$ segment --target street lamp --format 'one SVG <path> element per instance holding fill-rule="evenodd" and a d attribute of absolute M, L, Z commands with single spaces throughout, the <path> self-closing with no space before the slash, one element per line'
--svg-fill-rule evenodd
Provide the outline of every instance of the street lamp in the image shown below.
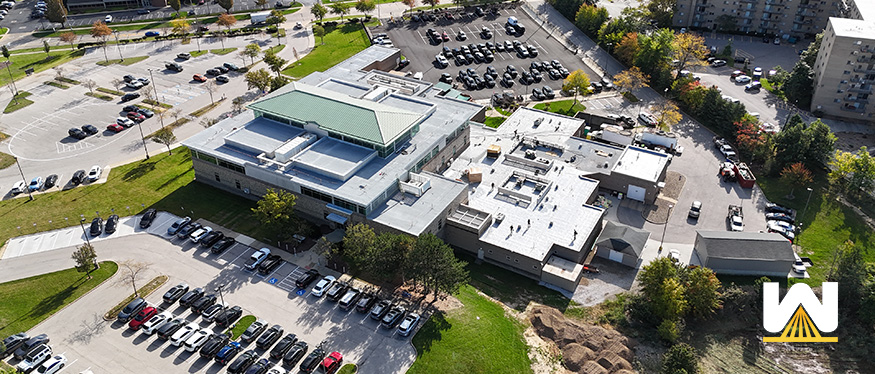
<path fill-rule="evenodd" d="M 114 34 L 117 45 L 117 49 L 120 56 L 120 62 L 123 62 L 124 60 L 120 47 L 118 36 L 119 31 L 118 30 L 114 30 L 113 33 Z"/>
<path fill-rule="evenodd" d="M 154 99 L 157 103 L 161 103 L 157 100 L 159 100 L 159 95 L 157 89 L 157 84 L 154 80 L 153 74 L 153 70 L 151 68 L 146 70 L 150 71 L 149 72 L 152 85 L 154 93 Z M 163 114 L 158 116 L 163 130 L 164 127 L 163 116 L 163 115 Z M 155 106 L 156 108 L 154 109 L 157 109 L 157 105 Z"/>
<path fill-rule="evenodd" d="M 144 147 L 144 149 L 146 156 L 146 160 L 150 159 L 149 158 L 149 156 L 145 140 L 144 135 L 142 129 L 142 124 L 138 124 L 137 126 L 141 135 L 142 142 Z"/>
<path fill-rule="evenodd" d="M 83 234 L 85 238 L 86 243 L 90 246 L 90 242 L 88 239 L 88 235 L 84 227 L 85 218 L 81 218 L 80 223 L 80 227 L 82 228 Z"/>
<path fill-rule="evenodd" d="M 227 309 L 227 306 L 224 301 L 222 292 L 226 284 L 221 284 L 216 287 L 215 291 L 219 293 L 221 302 Z M 227 313 L 224 313 L 225 319 L 225 323 L 226 327 L 230 327 L 228 326 L 228 317 Z"/>
<path fill-rule="evenodd" d="M 805 207 L 803 213 L 803 218 L 807 212 L 811 196 L 813 189 L 809 187 L 807 190 L 809 193 L 806 202 Z"/>
<path fill-rule="evenodd" d="M 26 179 L 24 175 L 21 167 L 17 157 L 14 157 L 15 161 L 20 173 L 23 182 L 26 182 Z M 34 200 L 31 190 L 29 186 L 25 186 L 26 189 L 29 196 L 29 200 Z"/>
<path fill-rule="evenodd" d="M 662 252 L 665 234 L 668 223 L 671 213 L 673 206 L 674 205 L 670 204 L 668 206 L 668 214 L 665 222 L 661 239 L 660 244 L 658 251 L 660 253 Z"/>

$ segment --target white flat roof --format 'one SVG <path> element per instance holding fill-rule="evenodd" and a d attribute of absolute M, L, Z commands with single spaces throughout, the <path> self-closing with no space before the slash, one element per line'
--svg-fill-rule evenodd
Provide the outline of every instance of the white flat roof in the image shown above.
<path fill-rule="evenodd" d="M 875 1 L 869 0 L 852 0 L 860 12 L 864 20 L 871 21 L 875 21 Z"/>
<path fill-rule="evenodd" d="M 662 170 L 664 170 L 668 161 L 668 155 L 666 154 L 638 147 L 629 146 L 625 149 L 612 170 L 613 173 L 618 173 L 634 177 L 638 179 L 656 182 Z"/>
<path fill-rule="evenodd" d="M 832 26 L 834 31 L 837 36 L 852 38 L 858 38 L 862 41 L 875 39 L 875 20 L 863 20 L 842 18 L 830 17 L 829 21 Z"/>

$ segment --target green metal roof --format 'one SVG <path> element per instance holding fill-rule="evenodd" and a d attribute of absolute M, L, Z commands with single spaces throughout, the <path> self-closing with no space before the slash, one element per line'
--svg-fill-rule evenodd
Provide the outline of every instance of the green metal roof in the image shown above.
<path fill-rule="evenodd" d="M 295 82 L 293 90 L 250 104 L 248 108 L 301 122 L 314 122 L 322 129 L 338 133 L 372 143 L 384 145 L 390 144 L 400 135 L 414 125 L 419 118 L 419 114 L 368 100 L 356 98 L 332 91 Z"/>

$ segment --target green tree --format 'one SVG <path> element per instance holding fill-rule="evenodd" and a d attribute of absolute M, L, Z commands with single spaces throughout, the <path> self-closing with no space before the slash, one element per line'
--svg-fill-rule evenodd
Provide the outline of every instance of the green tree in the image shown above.
<path fill-rule="evenodd" d="M 727 32 L 736 31 L 737 17 L 732 15 L 726 14 L 717 17 L 714 22 L 716 30 L 720 32 Z"/>
<path fill-rule="evenodd" d="M 48 58 L 50 57 L 50 55 L 51 48 L 47 40 L 44 40 L 43 47 L 43 49 L 47 56 L 45 57 Z"/>
<path fill-rule="evenodd" d="M 252 70 L 246 73 L 245 78 L 249 89 L 257 88 L 263 93 L 267 92 L 270 87 L 271 83 L 271 76 L 270 72 L 262 68 L 257 70 Z"/>
<path fill-rule="evenodd" d="M 664 28 L 672 26 L 672 21 L 676 4 L 675 0 L 651 0 L 647 3 L 646 8 L 649 12 L 652 19 L 657 23 L 658 27 L 662 27 Z"/>
<path fill-rule="evenodd" d="M 378 256 L 375 259 L 373 266 L 370 272 L 390 282 L 399 275 L 404 276 L 403 272 L 405 262 L 415 246 L 416 241 L 413 237 L 406 235 L 399 235 L 388 233 L 383 233 L 378 236 L 376 244 Z"/>
<path fill-rule="evenodd" d="M 338 2 L 334 2 L 329 5 L 331 13 L 339 15 L 342 22 L 344 15 L 351 13 L 349 8 L 346 4 Z"/>
<path fill-rule="evenodd" d="M 271 78 L 270 84 L 270 88 L 271 92 L 276 90 L 282 87 L 290 82 L 290 80 L 286 77 L 279 75 L 276 76 Z"/>
<path fill-rule="evenodd" d="M 224 9 L 225 9 L 226 13 L 230 12 L 230 10 L 234 5 L 234 0 L 216 0 L 219 5 Z"/>
<path fill-rule="evenodd" d="M 810 107 L 813 89 L 813 74 L 809 65 L 800 59 L 795 65 L 788 77 L 784 85 L 784 93 L 788 101 L 800 108 L 806 108 Z"/>
<path fill-rule="evenodd" d="M 270 12 L 272 13 L 271 14 L 266 21 L 267 23 L 271 25 L 277 25 L 286 22 L 286 18 L 282 11 L 278 10 L 274 10 Z"/>
<path fill-rule="evenodd" d="M 315 37 L 319 37 L 320 39 L 321 44 L 324 45 L 324 37 L 326 33 L 325 28 L 320 25 L 316 24 L 318 25 L 313 25 L 313 32 Z"/>
<path fill-rule="evenodd" d="M 358 223 L 346 229 L 343 241 L 343 252 L 345 256 L 356 268 L 369 272 L 376 257 L 375 253 L 377 245 L 377 235 L 370 226 L 362 223 Z"/>
<path fill-rule="evenodd" d="M 665 320 L 670 320 L 674 321 L 680 319 L 688 311 L 688 303 L 685 297 L 685 288 L 677 278 L 666 278 L 662 283 L 658 291 L 651 300 L 652 310 L 655 314 Z"/>
<path fill-rule="evenodd" d="M 584 0 L 549 0 L 548 2 L 558 11 L 564 16 L 568 19 L 573 21 L 577 12 L 584 3 Z M 594 5 L 594 1 L 589 5 Z"/>
<path fill-rule="evenodd" d="M 67 20 L 67 10 L 64 5 L 63 0 L 48 0 L 46 6 L 47 4 L 45 15 L 48 20 L 55 23 L 60 23 L 62 28 L 65 28 L 65 24 Z"/>
<path fill-rule="evenodd" d="M 626 65 L 632 65 L 633 62 L 640 49 L 638 38 L 638 34 L 634 32 L 623 35 L 623 36 L 620 42 L 616 46 L 614 50 L 615 54 L 620 61 Z M 649 79 L 649 76 L 644 82 L 646 83 Z M 636 66 L 632 66 L 635 68 L 641 70 Z"/>
<path fill-rule="evenodd" d="M 371 12 L 376 8 L 376 3 L 372 0 L 358 0 L 355 5 L 355 9 L 363 13 L 363 14 L 367 14 Z M 432 1 L 436 4 L 438 0 L 427 0 Z"/>
<path fill-rule="evenodd" d="M 819 119 L 814 120 L 805 130 L 806 136 L 810 139 L 808 147 L 806 151 L 804 162 L 806 166 L 813 169 L 826 165 L 828 158 L 832 155 L 835 148 L 835 143 L 837 138 L 830 128 Z"/>
<path fill-rule="evenodd" d="M 190 22 L 185 18 L 178 18 L 170 21 L 170 23 L 173 32 L 179 34 L 184 35 L 190 30 L 191 26 Z"/>
<path fill-rule="evenodd" d="M 266 50 L 264 54 L 263 60 L 269 67 L 271 71 L 275 72 L 278 77 L 283 68 L 288 61 L 278 56 L 271 50 Z"/>
<path fill-rule="evenodd" d="M 678 71 L 675 80 L 680 79 L 680 72 L 694 66 L 700 66 L 704 64 L 703 61 L 708 51 L 703 37 L 689 33 L 682 33 L 674 36 L 672 44 L 672 58 L 679 62 L 674 66 Z"/>
<path fill-rule="evenodd" d="M 91 272 L 97 268 L 97 260 L 96 262 L 97 255 L 92 245 L 86 243 L 78 247 L 72 254 L 72 258 L 76 263 L 75 267 L 77 271 L 86 273 L 87 277 L 91 279 Z"/>
<path fill-rule="evenodd" d="M 261 7 L 261 8 L 263 11 L 269 2 L 269 0 L 256 0 L 255 3 L 256 5 Z"/>
<path fill-rule="evenodd" d="M 829 180 L 832 185 L 840 190 L 852 195 L 856 195 L 865 191 L 871 191 L 875 183 L 875 160 L 869 153 L 867 147 L 861 147 L 857 152 L 853 153 L 837 150 L 833 159 L 829 164 L 830 167 Z"/>
<path fill-rule="evenodd" d="M 574 97 L 574 105 L 578 104 L 578 95 L 583 94 L 589 91 L 590 81 L 588 75 L 581 70 L 575 70 L 567 77 L 565 79 L 563 83 L 562 89 L 567 92 L 573 93 Z"/>
<path fill-rule="evenodd" d="M 325 6 L 318 2 L 311 7 L 311 12 L 314 16 L 318 18 L 320 22 L 321 23 L 324 17 L 328 12 L 328 10 Z"/>
<path fill-rule="evenodd" d="M 407 259 L 405 267 L 405 274 L 408 274 L 415 285 L 424 287 L 426 293 L 433 293 L 435 297 L 456 293 L 461 285 L 467 282 L 469 273 L 465 269 L 465 263 L 455 258 L 452 249 L 437 237 L 429 233 L 418 237 L 414 246 Z"/>
<path fill-rule="evenodd" d="M 168 0 L 168 4 L 176 13 L 178 17 L 180 14 L 179 12 L 181 8 L 181 0 Z"/>
<path fill-rule="evenodd" d="M 657 331 L 660 338 L 669 343 L 675 343 L 680 337 L 682 330 L 682 323 L 678 320 L 672 320 L 666 319 L 661 322 L 657 328 Z"/>
<path fill-rule="evenodd" d="M 166 146 L 170 155 L 172 155 L 172 151 L 170 147 L 177 139 L 173 132 L 171 128 L 165 127 L 160 129 L 153 134 L 151 138 L 154 143 L 162 144 Z"/>
<path fill-rule="evenodd" d="M 577 27 L 586 34 L 594 38 L 597 36 L 600 29 L 609 18 L 609 14 L 605 8 L 586 5 L 582 5 L 577 12 L 574 20 Z"/>
<path fill-rule="evenodd" d="M 255 64 L 254 59 L 260 55 L 262 51 L 260 47 L 257 43 L 251 43 L 246 45 L 241 53 L 245 56 L 250 58 L 252 64 Z"/>
<path fill-rule="evenodd" d="M 666 29 L 662 29 L 648 36 L 640 34 L 638 37 L 640 49 L 634 61 L 634 65 L 639 67 L 644 74 L 650 77 L 649 85 L 659 91 L 670 85 L 671 81 L 670 67 L 668 62 L 672 55 L 674 34 L 671 30 Z M 668 77 L 667 81 L 663 82 L 667 75 Z"/>
<path fill-rule="evenodd" d="M 613 83 L 618 91 L 630 93 L 634 91 L 647 86 L 648 77 L 642 73 L 640 69 L 636 66 L 632 66 L 632 67 L 615 75 Z"/>
<path fill-rule="evenodd" d="M 814 39 L 803 52 L 800 57 L 800 61 L 802 61 L 810 67 L 815 66 L 816 58 L 821 46 L 823 37 L 823 32 L 821 32 L 816 35 Z"/>
<path fill-rule="evenodd" d="M 685 343 L 679 343 L 674 345 L 664 354 L 661 373 L 664 374 L 695 374 L 699 373 L 698 360 L 698 355 L 695 348 Z"/>
<path fill-rule="evenodd" d="M 864 257 L 864 249 L 849 240 L 835 249 L 837 261 L 836 260 L 835 271 L 831 270 L 827 280 L 833 282 L 837 282 L 841 285 L 839 288 L 839 300 L 842 300 L 842 305 L 853 311 L 859 306 L 860 299 L 863 295 L 864 285 L 869 277 L 866 261 Z"/>
<path fill-rule="evenodd" d="M 268 188 L 266 192 L 258 202 L 256 207 L 251 209 L 259 222 L 279 239 L 285 239 L 286 233 L 297 231 L 297 224 L 294 210 L 296 203 L 296 196 L 293 194 L 282 189 L 276 189 Z"/>
<path fill-rule="evenodd" d="M 710 316 L 722 307 L 722 293 L 720 293 L 721 283 L 712 270 L 704 267 L 698 267 L 687 272 L 686 277 L 686 285 L 685 296 L 689 309 L 689 313 L 698 318 L 704 318 Z"/>
<path fill-rule="evenodd" d="M 662 256 L 644 266 L 638 274 L 638 281 L 642 288 L 642 293 L 649 302 L 650 312 L 661 320 L 676 320 L 682 317 L 687 307 L 687 303 L 684 297 L 684 288 L 679 281 L 680 268 L 668 256 Z"/>

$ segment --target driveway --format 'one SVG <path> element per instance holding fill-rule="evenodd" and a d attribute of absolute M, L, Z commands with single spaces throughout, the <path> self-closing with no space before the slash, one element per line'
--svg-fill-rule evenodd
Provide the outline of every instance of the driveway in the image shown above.
<path fill-rule="evenodd" d="M 99 259 L 150 261 L 151 267 L 141 280 L 140 286 L 158 274 L 167 274 L 171 279 L 146 299 L 151 303 L 163 307 L 161 297 L 165 291 L 180 282 L 210 290 L 221 284 L 226 284 L 224 299 L 229 304 L 243 306 L 244 314 L 252 314 L 273 324 L 281 324 L 287 333 L 292 333 L 309 344 L 311 350 L 321 341 L 326 341 L 326 349 L 341 351 L 346 362 L 357 363 L 365 373 L 404 373 L 415 360 L 415 352 L 408 338 L 403 338 L 393 330 L 384 329 L 362 313 L 341 311 L 334 302 L 313 297 L 306 293 L 302 296 L 270 282 L 274 275 L 262 276 L 242 270 L 242 263 L 253 249 L 240 243 L 219 255 L 211 254 L 186 240 L 176 243 L 152 234 L 140 233 L 123 237 L 101 240 L 94 243 Z M 73 364 L 68 366 L 67 372 L 79 372 L 89 368 L 94 372 L 141 373 L 163 374 L 168 372 L 215 373 L 222 371 L 221 366 L 171 345 L 157 338 L 128 330 L 123 323 L 104 322 L 99 317 L 131 292 L 130 285 L 118 275 L 31 330 L 30 334 L 45 333 L 50 335 L 54 352 L 64 352 Z M 0 261 L 0 274 L 33 275 L 71 267 L 70 253 L 75 249 L 69 247 Z M 172 306 L 167 309 L 192 321 L 200 321 L 199 317 L 192 315 L 185 309 Z M 298 265 L 286 263 L 274 272 L 296 271 Z M 331 271 L 319 268 L 323 274 Z M 310 259 L 299 257 L 304 263 Z"/>

